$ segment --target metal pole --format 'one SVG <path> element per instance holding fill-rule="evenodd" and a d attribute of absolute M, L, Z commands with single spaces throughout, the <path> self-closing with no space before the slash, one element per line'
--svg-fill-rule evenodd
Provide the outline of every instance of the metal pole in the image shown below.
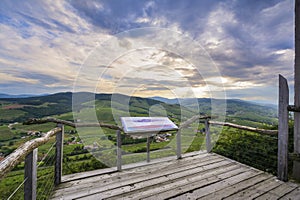
<path fill-rule="evenodd" d="M 208 119 L 205 119 L 205 126 L 206 142 L 206 148 L 207 152 L 211 152 L 212 147 L 211 142 L 210 130 L 209 123 Z"/>
<path fill-rule="evenodd" d="M 182 158 L 181 151 L 181 131 L 180 128 L 177 132 L 176 136 L 177 148 L 177 159 L 181 159 Z"/>
<path fill-rule="evenodd" d="M 147 161 L 149 164 L 150 160 L 150 138 L 148 135 L 147 140 Z"/>
<path fill-rule="evenodd" d="M 116 131 L 117 135 L 117 170 L 120 171 L 122 170 L 122 156 L 121 141 L 121 131 L 119 130 Z"/>

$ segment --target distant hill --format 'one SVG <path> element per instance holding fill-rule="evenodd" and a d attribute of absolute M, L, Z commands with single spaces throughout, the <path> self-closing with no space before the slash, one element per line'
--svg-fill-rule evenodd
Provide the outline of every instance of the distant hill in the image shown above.
<path fill-rule="evenodd" d="M 14 95 L 8 94 L 0 93 L 0 98 L 25 98 L 39 96 L 44 96 L 48 94 L 37 95 L 27 94 Z"/>
<path fill-rule="evenodd" d="M 0 113 L 0 123 L 21 122 L 26 120 L 29 118 L 39 118 L 49 116 L 64 117 L 69 120 L 73 120 L 72 109 L 72 104 L 75 112 L 84 109 L 89 109 L 95 105 L 98 119 L 103 121 L 112 122 L 114 118 L 113 114 L 125 115 L 129 112 L 133 116 L 149 116 L 149 108 L 154 114 L 166 116 L 162 109 L 155 108 L 155 105 L 161 105 L 170 117 L 175 116 L 179 116 L 183 113 L 190 113 L 190 115 L 196 114 L 181 108 L 177 105 L 170 105 L 156 100 L 138 97 L 130 97 L 125 95 L 117 94 L 112 95 L 110 94 L 95 94 L 82 92 L 73 94 L 76 98 L 72 99 L 73 95 L 72 92 L 60 93 L 37 97 L 21 98 L 0 98 L 0 104 L 1 108 Z M 80 99 L 80 101 L 76 100 Z M 91 101 L 95 100 L 95 102 Z M 94 97 L 96 98 L 89 98 Z"/>
<path fill-rule="evenodd" d="M 235 122 L 251 126 L 255 126 L 256 123 L 277 124 L 277 106 L 270 104 L 264 104 L 247 101 L 242 100 L 238 99 L 226 99 L 226 115 L 227 121 Z M 195 99 L 197 98 L 177 99 L 171 99 L 160 97 L 151 97 L 153 99 L 164 102 L 170 104 L 179 104 L 191 109 L 191 110 L 199 108 L 200 112 L 209 113 L 211 109 L 211 101 L 213 100 L 215 105 L 219 105 L 224 104 L 224 101 L 219 99 L 201 98 Z"/>
<path fill-rule="evenodd" d="M 112 122 L 114 118 L 113 114 L 123 116 L 128 113 L 128 108 L 131 116 L 149 116 L 149 110 L 156 115 L 164 115 L 165 117 L 166 112 L 168 116 L 179 119 L 179 116 L 191 116 L 199 113 L 195 113 L 194 108 L 199 106 L 201 114 L 210 114 L 211 108 L 211 101 L 223 103 L 223 101 L 216 99 L 203 98 L 195 99 L 170 99 L 159 97 L 150 98 L 132 97 L 120 94 L 106 94 L 78 93 L 73 94 L 77 97 L 74 101 L 71 92 L 65 92 L 48 95 L 22 98 L 0 98 L 0 122 L 3 123 L 15 122 L 16 121 L 21 122 L 34 117 L 38 118 L 42 117 L 51 116 L 59 117 L 70 120 L 73 120 L 72 107 L 72 103 L 74 109 L 79 111 L 81 109 L 94 109 L 93 106 L 97 108 L 96 110 L 98 119 L 103 121 Z M 246 125 L 255 126 L 262 123 L 271 124 L 277 124 L 277 110 L 273 107 L 260 105 L 249 102 L 236 99 L 230 99 L 225 102 L 227 102 L 227 108 L 226 117 L 228 121 Z M 91 96 L 95 98 L 96 102 L 92 102 Z M 76 102 L 76 99 L 84 100 Z"/>
<path fill-rule="evenodd" d="M 162 97 L 154 96 L 156 97 L 151 97 L 151 99 L 152 99 L 163 102 L 169 104 L 179 104 L 179 100 L 177 99 L 170 99 Z"/>

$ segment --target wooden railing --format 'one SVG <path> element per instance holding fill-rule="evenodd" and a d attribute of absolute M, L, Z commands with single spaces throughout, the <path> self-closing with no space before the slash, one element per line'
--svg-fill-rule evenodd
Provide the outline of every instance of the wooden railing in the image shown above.
<path fill-rule="evenodd" d="M 290 156 L 293 162 L 293 178 L 300 181 L 300 141 L 300 137 L 299 133 L 300 125 L 299 121 L 300 117 L 300 107 L 295 105 L 289 105 L 289 90 L 288 83 L 287 79 L 280 75 L 279 76 L 279 82 L 278 105 L 278 167 L 278 177 L 280 180 L 287 181 L 288 179 L 288 160 Z M 294 152 L 290 155 L 288 149 L 289 133 L 289 112 L 294 112 Z M 298 96 L 296 95 L 298 99 Z"/>
<path fill-rule="evenodd" d="M 37 169 L 38 147 L 48 142 L 52 137 L 56 135 L 56 151 L 55 180 L 55 184 L 59 184 L 61 182 L 62 160 L 63 133 L 64 129 L 60 123 L 57 127 L 47 132 L 45 136 L 35 139 L 28 141 L 23 144 L 12 153 L 8 155 L 5 159 L 0 162 L 0 180 L 5 177 L 5 175 L 9 172 L 21 162 L 25 157 L 24 174 L 24 199 L 29 200 L 36 199 L 37 177 Z"/>
<path fill-rule="evenodd" d="M 48 142 L 52 136 L 56 136 L 55 169 L 55 185 L 61 184 L 62 170 L 63 151 L 64 125 L 75 127 L 100 127 L 107 128 L 115 130 L 120 134 L 122 128 L 116 125 L 100 123 L 96 124 L 95 123 L 87 124 L 76 124 L 72 122 L 67 121 L 53 118 L 45 118 L 43 119 L 31 119 L 23 123 L 28 125 L 31 124 L 38 124 L 50 122 L 57 123 L 57 127 L 47 132 L 45 136 L 40 138 L 34 139 L 27 142 L 22 145 L 4 159 L 0 164 L 0 180 L 10 171 L 20 163 L 25 157 L 25 176 L 26 180 L 24 184 L 24 195 L 25 199 L 36 199 L 37 171 L 37 155 L 38 147 Z M 272 135 L 276 135 L 278 131 L 276 130 L 272 130 L 260 129 L 226 122 L 210 121 L 211 117 L 207 116 L 201 116 L 197 115 L 182 123 L 179 128 L 176 138 L 177 142 L 177 158 L 180 159 L 181 157 L 181 130 L 187 127 L 194 122 L 198 120 L 204 120 L 205 125 L 206 141 L 206 148 L 207 152 L 211 152 L 212 148 L 210 132 L 210 125 L 215 125 L 226 126 L 235 128 L 254 132 L 262 134 Z"/>
<path fill-rule="evenodd" d="M 61 132 L 61 128 L 57 127 L 47 132 L 45 136 L 43 137 L 31 140 L 25 143 L 18 148 L 12 153 L 7 156 L 0 164 L 0 179 L 2 178 L 10 171 L 19 163 L 24 160 L 24 159 L 28 154 L 32 153 L 33 150 L 46 143 L 50 140 L 50 138 L 60 132 Z"/>

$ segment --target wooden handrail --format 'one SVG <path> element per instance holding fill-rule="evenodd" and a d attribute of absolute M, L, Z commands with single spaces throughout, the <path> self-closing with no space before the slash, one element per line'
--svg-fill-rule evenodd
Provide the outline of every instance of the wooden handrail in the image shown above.
<path fill-rule="evenodd" d="M 57 119 L 55 118 L 44 118 L 40 119 L 34 118 L 32 118 L 22 124 L 26 125 L 35 124 L 40 124 L 45 123 L 52 122 L 60 124 L 62 124 L 76 128 L 77 127 L 95 127 L 99 126 L 100 127 L 107 128 L 115 130 L 122 130 L 122 127 L 116 125 L 110 124 L 106 124 L 99 121 L 98 123 L 74 123 L 69 121 Z"/>
<path fill-rule="evenodd" d="M 62 120 L 54 118 L 44 118 L 42 119 L 32 118 L 22 124 L 28 125 L 33 124 L 39 124 L 43 123 L 52 122 L 67 125 L 73 127 L 95 127 L 99 126 L 105 128 L 109 128 L 115 130 L 121 130 L 122 132 L 122 127 L 116 125 L 110 124 L 106 124 L 101 122 L 97 123 L 87 123 L 83 124 L 70 122 L 71 121 Z M 262 134 L 272 135 L 276 135 L 278 134 L 278 130 L 272 130 L 257 128 L 246 126 L 236 124 L 227 122 L 212 121 L 210 120 L 209 123 L 213 125 L 217 125 L 226 126 L 243 130 L 250 131 Z M 187 127 L 191 124 L 197 120 L 206 119 L 211 119 L 213 117 L 209 116 L 205 116 L 195 115 L 186 121 L 182 123 L 179 127 L 179 129 L 182 129 Z"/>
<path fill-rule="evenodd" d="M 208 123 L 213 125 L 217 125 L 226 126 L 243 130 L 254 132 L 262 134 L 272 135 L 276 135 L 278 134 L 278 130 L 272 130 L 257 128 L 246 126 L 236 124 L 232 123 L 226 122 L 213 121 L 209 120 Z M 181 124 L 179 128 L 180 129 L 186 128 L 187 127 L 191 124 L 197 120 L 204 119 L 210 119 L 213 117 L 209 116 L 204 116 L 196 115 Z"/>
<path fill-rule="evenodd" d="M 57 185 L 61 182 L 62 168 L 63 134 L 64 130 L 63 125 L 74 127 L 102 127 L 117 130 L 118 134 L 122 131 L 122 127 L 117 125 L 109 124 L 105 124 L 101 122 L 97 123 L 84 124 L 82 123 L 74 123 L 69 121 L 52 118 L 48 118 L 38 119 L 34 118 L 22 123 L 27 125 L 32 124 L 40 124 L 50 122 L 58 123 L 58 127 L 51 130 L 46 133 L 45 136 L 28 141 L 22 145 L 4 159 L 0 164 L 0 180 L 5 177 L 5 175 L 21 162 L 26 156 L 25 169 L 25 176 L 31 181 L 27 181 L 24 187 L 24 197 L 28 199 L 35 198 L 36 196 L 36 183 L 37 177 L 36 177 L 37 148 L 40 146 L 48 142 L 52 136 L 56 135 L 56 151 L 55 178 L 55 184 Z M 187 127 L 194 122 L 198 120 L 205 119 L 206 145 L 207 152 L 210 152 L 212 147 L 211 142 L 209 127 L 209 125 L 218 125 L 231 127 L 254 132 L 271 135 L 275 135 L 279 132 L 276 130 L 268 130 L 244 126 L 226 122 L 211 121 L 211 116 L 204 116 L 196 115 L 191 118 L 180 124 L 177 134 L 176 138 L 177 144 L 177 158 L 180 159 L 181 157 L 181 130 Z M 118 156 L 118 171 L 121 169 L 121 161 Z M 120 142 L 118 142 L 118 149 L 120 149 Z M 149 162 L 149 153 L 147 159 Z M 117 138 L 121 138 L 119 135 Z M 149 145 L 149 139 L 147 143 Z M 121 155 L 119 151 L 118 155 Z M 32 197 L 29 198 L 30 194 Z M 35 155 L 33 154 L 35 151 Z"/>
<path fill-rule="evenodd" d="M 5 175 L 5 174 L 15 167 L 18 163 L 22 161 L 25 157 L 27 155 L 36 148 L 43 144 L 44 144 L 50 140 L 50 138 L 60 131 L 62 129 L 57 127 L 47 132 L 45 136 L 43 137 L 28 141 L 22 145 L 4 159 L 0 164 L 0 181 Z M 50 122 L 67 125 L 73 127 L 96 127 L 98 126 L 122 131 L 122 127 L 116 125 L 110 124 L 106 124 L 101 122 L 97 123 L 84 124 L 69 122 L 71 121 L 62 120 L 54 118 L 45 118 L 41 119 L 33 118 L 23 123 L 27 125 L 32 124 L 40 124 Z M 225 122 L 212 121 L 208 121 L 209 124 L 216 125 L 226 126 L 230 127 L 263 134 L 272 135 L 277 135 L 278 131 L 276 130 L 268 130 L 239 125 L 231 123 Z M 204 116 L 196 115 L 184 122 L 179 126 L 179 130 L 187 127 L 191 124 L 197 120 L 205 119 L 207 120 L 212 118 L 209 116 Z"/>
<path fill-rule="evenodd" d="M 23 144 L 19 147 L 12 153 L 8 155 L 5 159 L 0 162 L 0 180 L 20 162 L 23 160 L 24 160 L 25 156 L 32 152 L 33 150 L 49 141 L 52 136 L 61 131 L 61 128 L 55 128 L 47 132 L 45 136 L 28 141 Z"/>
<path fill-rule="evenodd" d="M 216 125 L 226 126 L 239 129 L 243 130 L 250 131 L 262 134 L 272 135 L 276 135 L 278 134 L 278 130 L 271 130 L 256 128 L 245 126 L 235 124 L 227 122 L 210 121 L 209 120 L 209 124 Z"/>

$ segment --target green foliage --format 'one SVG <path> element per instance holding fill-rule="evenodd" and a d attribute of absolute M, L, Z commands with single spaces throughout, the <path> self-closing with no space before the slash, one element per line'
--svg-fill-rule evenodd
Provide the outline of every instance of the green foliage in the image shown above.
<path fill-rule="evenodd" d="M 24 171 L 22 170 L 18 170 L 20 171 L 13 171 L 8 174 L 4 179 L 0 181 L 0 199 L 7 199 L 13 192 L 22 182 L 24 177 Z M 23 199 L 23 186 L 22 188 L 21 186 L 20 191 L 17 192 L 13 199 Z"/>
<path fill-rule="evenodd" d="M 205 137 L 205 135 L 199 133 L 199 134 L 196 135 L 193 139 L 192 143 L 191 143 L 186 151 L 186 153 L 191 152 L 197 151 L 204 150 L 204 146 L 200 146 L 204 143 Z"/>
<path fill-rule="evenodd" d="M 276 174 L 277 170 L 277 137 L 270 136 L 257 134 L 252 132 L 243 131 L 236 129 L 230 128 L 226 128 L 219 137 L 217 142 L 212 151 L 224 156 L 243 163 L 254 167 L 271 173 Z"/>
<path fill-rule="evenodd" d="M 43 164 L 39 163 L 38 165 L 37 174 L 37 199 L 48 199 L 49 196 L 51 192 L 51 188 L 55 187 L 54 186 L 54 158 L 53 149 L 46 158 L 45 157 Z M 0 199 L 7 199 L 19 186 L 23 181 L 24 179 L 24 162 L 23 162 L 12 171 L 8 173 L 6 177 L 0 181 Z M 24 185 L 22 185 L 16 192 L 12 197 L 12 199 L 24 199 Z M 39 156 L 40 158 L 40 153 Z"/>
<path fill-rule="evenodd" d="M 71 152 L 66 154 L 66 156 L 70 156 L 84 154 L 88 153 L 88 150 L 84 149 L 84 146 L 82 145 L 70 145 L 71 147 L 74 146 L 72 151 Z"/>
<path fill-rule="evenodd" d="M 9 129 L 7 125 L 2 125 L 4 126 L 0 126 L 0 142 L 6 141 L 14 139 L 15 135 L 16 136 L 18 135 L 16 134 Z"/>
<path fill-rule="evenodd" d="M 147 140 L 147 138 L 139 138 L 135 139 L 127 135 L 123 134 L 121 135 L 122 145 L 132 144 L 145 143 Z M 116 137 L 112 136 L 113 137 L 109 137 L 114 141 L 116 141 Z"/>
<path fill-rule="evenodd" d="M 107 168 L 107 166 L 99 161 L 94 157 L 86 157 L 90 159 L 87 160 L 83 159 L 79 159 L 79 156 L 77 159 L 81 160 L 79 162 L 78 160 L 74 161 L 71 159 L 64 158 L 63 167 L 63 175 L 76 173 L 80 172 L 89 171 L 97 169 Z"/>
<path fill-rule="evenodd" d="M 18 109 L 6 109 L 0 108 L 0 122 L 2 123 L 6 123 L 15 122 L 17 118 L 18 119 L 22 118 L 26 116 L 26 112 L 23 111 Z"/>
<path fill-rule="evenodd" d="M 1 108 L 0 117 L 0 122 L 6 123 L 18 121 L 16 122 L 22 122 L 30 118 L 39 118 L 47 116 L 62 114 L 66 113 L 71 111 L 72 101 L 72 93 L 59 93 L 56 94 L 45 96 L 25 98 L 9 99 L 2 99 L 1 101 L 6 104 L 24 105 L 19 108 L 5 109 Z"/>
<path fill-rule="evenodd" d="M 45 133 L 56 127 L 56 124 L 52 123 L 35 124 L 31 125 L 24 125 L 20 123 L 16 125 L 13 126 L 17 129 L 15 130 L 24 131 L 37 131 Z"/>

